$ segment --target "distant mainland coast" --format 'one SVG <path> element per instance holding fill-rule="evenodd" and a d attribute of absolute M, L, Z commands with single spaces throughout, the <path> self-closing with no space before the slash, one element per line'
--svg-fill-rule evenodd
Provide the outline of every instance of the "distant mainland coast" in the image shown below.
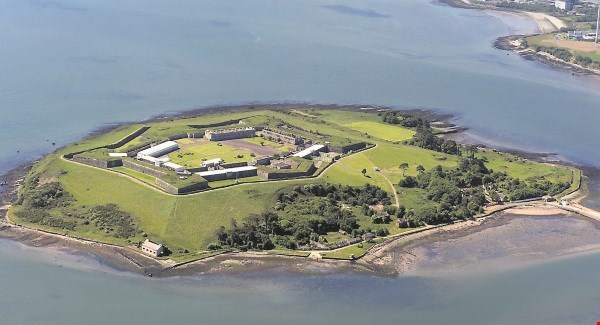
<path fill-rule="evenodd" d="M 179 248 L 174 258 L 155 258 L 144 253 L 129 240 L 111 239 L 108 230 L 100 236 L 88 228 L 83 231 L 63 231 L 50 227 L 37 225 L 25 219 L 13 220 L 15 215 L 11 209 L 17 202 L 33 168 L 39 168 L 39 161 L 25 163 L 0 177 L 3 184 L 0 200 L 0 238 L 17 241 L 30 246 L 57 249 L 71 253 L 85 253 L 102 263 L 118 270 L 150 276 L 163 277 L 276 270 L 306 274 L 316 274 L 342 272 L 361 272 L 385 276 L 417 272 L 422 269 L 434 269 L 451 262 L 442 259 L 430 260 L 432 244 L 440 250 L 447 250 L 446 244 L 459 242 L 453 261 L 456 266 L 476 263 L 475 259 L 486 258 L 474 256 L 468 247 L 478 242 L 487 245 L 491 234 L 510 239 L 512 235 L 527 237 L 521 233 L 525 225 L 538 224 L 540 235 L 531 240 L 545 243 L 535 247 L 537 256 L 527 260 L 543 260 L 573 253 L 598 249 L 597 238 L 600 234 L 600 214 L 579 204 L 588 192 L 580 174 L 573 174 L 571 183 L 551 200 L 546 197 L 510 202 L 487 204 L 475 214 L 462 220 L 419 225 L 412 228 L 397 230 L 396 222 L 381 224 L 372 217 L 358 217 L 358 223 L 371 229 L 389 229 L 376 237 L 357 244 L 330 249 L 315 241 L 313 248 L 308 250 L 258 249 L 227 247 L 194 258 Z M 304 118 L 324 121 L 341 116 L 334 112 L 344 112 L 356 118 L 368 113 L 371 123 L 384 123 L 373 118 L 389 111 L 398 112 L 398 116 L 422 118 L 436 128 L 438 135 L 463 131 L 449 122 L 451 116 L 419 109 L 402 111 L 364 105 L 339 106 L 335 105 L 281 104 L 256 105 L 216 107 L 160 116 L 144 121 L 144 125 L 159 122 L 192 118 L 196 121 L 206 116 L 240 114 L 251 111 L 274 112 L 273 119 L 283 112 L 294 112 L 287 126 L 301 122 Z M 477 150 L 470 148 L 483 159 L 494 164 L 505 163 L 517 159 L 522 166 L 544 166 L 556 171 L 557 165 L 546 163 L 544 155 L 521 153 L 528 160 L 521 160 L 518 153 L 505 154 L 479 145 Z M 389 183 L 397 193 L 386 199 L 388 205 L 398 207 L 409 199 L 411 189 L 392 184 L 388 178 L 396 180 L 405 178 L 403 171 L 388 170 L 382 162 L 375 172 L 371 170 L 366 172 L 370 179 L 379 180 L 382 187 Z M 320 178 L 331 180 L 332 174 L 343 179 L 337 166 L 347 169 L 359 156 L 350 153 L 324 171 L 314 181 L 323 182 Z M 498 251 L 494 259 L 509 259 L 527 253 L 526 242 L 519 249 Z M 397 142 L 369 136 L 376 148 L 393 149 Z M 90 137 L 97 138 L 128 126 L 117 125 L 95 131 Z M 64 223 L 70 220 L 66 215 L 78 211 L 64 202 L 51 213 L 65 212 Z M 343 232 L 324 232 L 319 240 L 327 238 L 331 244 Z M 565 232 L 560 241 L 544 234 L 549 230 Z M 345 127 L 363 128 L 366 124 L 349 118 Z M 570 230 L 587 228 L 576 241 L 568 235 Z M 566 171 L 579 171 L 572 166 L 561 163 Z M 167 243 L 177 243 L 177 240 L 164 235 Z M 372 159 L 375 152 L 359 155 Z M 398 217 L 398 226 L 402 220 L 409 220 L 408 216 Z M 402 150 L 412 150 L 405 144 L 399 144 Z M 363 169 L 363 175 L 357 174 L 350 178 L 366 177 Z M 409 174 L 416 175 L 423 172 L 409 170 Z M 341 209 L 346 209 L 347 203 L 340 202 Z M 286 244 L 282 241 L 277 241 L 277 248 Z M 278 190 L 284 192 L 295 183 Z M 333 113 L 317 115 L 321 110 Z M 469 240 L 469 245 L 463 245 L 462 239 Z M 447 155 L 432 153 L 437 158 Z M 137 233 L 130 238 L 143 238 Z M 79 168 L 67 171 L 74 174 Z M 379 178 L 375 173 L 386 173 Z M 296 186 L 293 191 L 303 191 Z M 522 167 L 518 173 L 526 173 Z M 540 162 L 527 163 L 532 159 Z M 64 152 L 64 147 L 55 152 Z M 377 209 L 377 203 L 371 207 Z"/>
<path fill-rule="evenodd" d="M 592 77 L 596 79 L 600 76 L 600 70 L 597 63 L 584 65 L 573 59 L 574 55 L 568 59 L 552 54 L 544 48 L 536 49 L 535 44 L 528 44 L 526 38 L 537 35 L 541 36 L 546 34 L 550 35 L 554 33 L 568 29 L 567 24 L 561 19 L 546 13 L 521 10 L 515 8 L 499 7 L 492 4 L 477 2 L 472 2 L 468 0 L 437 0 L 440 2 L 456 8 L 497 11 L 527 17 L 533 19 L 538 26 L 539 32 L 527 35 L 510 35 L 497 38 L 493 44 L 494 48 L 513 52 L 527 60 L 532 61 L 539 62 L 549 67 L 565 71 L 575 75 L 584 75 Z M 581 48 L 574 43 L 573 49 L 580 51 L 590 51 L 589 45 Z M 556 47 L 561 48 L 546 41 L 550 50 Z"/>

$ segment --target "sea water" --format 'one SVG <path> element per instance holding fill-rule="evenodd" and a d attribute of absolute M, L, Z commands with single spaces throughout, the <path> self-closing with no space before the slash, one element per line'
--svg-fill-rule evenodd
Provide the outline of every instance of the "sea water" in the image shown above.
<path fill-rule="evenodd" d="M 535 23 L 523 17 L 452 8 L 425 0 L 276 1 L 110 0 L 0 0 L 0 173 L 77 139 L 99 127 L 192 108 L 226 104 L 296 102 L 386 105 L 398 108 L 427 108 L 456 115 L 457 124 L 470 127 L 473 134 L 506 146 L 539 152 L 554 152 L 568 160 L 598 167 L 600 158 L 600 83 L 589 78 L 570 75 L 492 48 L 493 39 L 503 35 L 536 31 Z M 418 323 L 443 321 L 447 323 L 563 323 L 600 321 L 596 271 L 600 260 L 599 254 L 580 256 L 513 271 L 469 276 L 383 278 L 349 274 L 318 276 L 299 276 L 280 273 L 160 280 L 125 275 L 102 268 L 75 267 L 63 254 L 48 262 L 47 253 L 30 250 L 9 242 L 2 242 L 0 253 L 0 315 L 3 323 L 64 323 L 101 322 L 158 323 L 178 319 L 191 322 L 296 323 L 354 323 L 372 321 Z M 82 264 L 94 262 L 82 257 Z"/>

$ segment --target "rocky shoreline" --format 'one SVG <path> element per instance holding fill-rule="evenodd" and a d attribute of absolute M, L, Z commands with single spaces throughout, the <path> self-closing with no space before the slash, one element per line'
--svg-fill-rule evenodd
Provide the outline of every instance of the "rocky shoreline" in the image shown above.
<path fill-rule="evenodd" d="M 530 35 L 511 35 L 509 36 L 499 37 L 493 44 L 494 48 L 502 50 L 511 51 L 518 54 L 522 57 L 527 60 L 541 63 L 551 68 L 569 72 L 574 75 L 579 75 L 600 77 L 600 71 L 583 67 L 578 65 L 555 58 L 549 54 L 539 53 L 527 48 L 522 47 L 520 44 L 520 40 L 524 37 Z"/>

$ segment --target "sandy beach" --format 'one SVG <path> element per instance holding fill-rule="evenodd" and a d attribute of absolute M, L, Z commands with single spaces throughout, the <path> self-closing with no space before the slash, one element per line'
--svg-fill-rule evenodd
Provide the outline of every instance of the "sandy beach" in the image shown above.
<path fill-rule="evenodd" d="M 529 12 L 525 11 L 523 13 L 536 21 L 541 32 L 542 33 L 549 33 L 559 31 L 562 27 L 567 27 L 565 23 L 560 19 L 544 13 Z"/>

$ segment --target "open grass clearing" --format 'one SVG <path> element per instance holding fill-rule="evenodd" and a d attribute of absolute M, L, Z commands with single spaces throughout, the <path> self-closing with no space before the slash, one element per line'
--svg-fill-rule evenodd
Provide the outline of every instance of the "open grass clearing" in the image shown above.
<path fill-rule="evenodd" d="M 172 162 L 189 167 L 198 167 L 201 165 L 202 159 L 211 160 L 209 159 L 219 158 L 223 159 L 226 163 L 250 161 L 253 159 L 252 158 L 249 151 L 233 147 L 219 142 L 211 141 L 204 139 L 182 139 L 177 142 L 181 144 L 180 150 L 174 152 L 168 155 Z"/>
<path fill-rule="evenodd" d="M 402 141 L 406 140 L 411 139 L 415 132 L 415 131 L 397 126 L 383 123 L 379 122 L 367 121 L 359 121 L 343 125 L 345 126 L 358 131 L 363 132 L 370 135 L 384 140 L 393 141 Z"/>

